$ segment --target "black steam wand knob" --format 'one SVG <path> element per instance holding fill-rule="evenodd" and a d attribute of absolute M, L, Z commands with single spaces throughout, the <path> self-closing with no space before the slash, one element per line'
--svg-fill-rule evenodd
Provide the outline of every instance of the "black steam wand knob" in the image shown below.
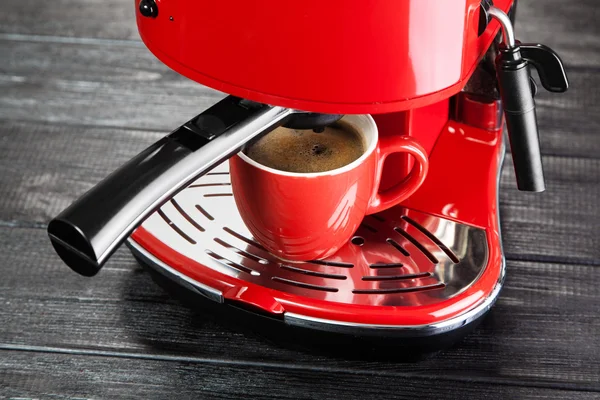
<path fill-rule="evenodd" d="M 562 62 L 558 55 L 548 47 L 538 44 L 521 44 L 515 40 L 512 24 L 509 17 L 501 10 L 492 6 L 488 11 L 489 15 L 500 22 L 503 32 L 503 42 L 499 49 L 499 53 L 496 59 L 496 66 L 499 88 L 502 100 L 513 160 L 518 189 L 524 191 L 541 192 L 545 190 L 545 186 L 539 140 L 533 87 L 529 69 L 529 63 L 536 67 L 543 87 L 552 92 L 565 92 L 568 88 L 568 83 Z"/>

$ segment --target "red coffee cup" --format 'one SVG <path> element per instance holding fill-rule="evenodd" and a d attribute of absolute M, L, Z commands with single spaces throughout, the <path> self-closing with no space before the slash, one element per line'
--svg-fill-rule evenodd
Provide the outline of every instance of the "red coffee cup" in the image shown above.
<path fill-rule="evenodd" d="M 407 136 L 386 137 L 378 140 L 378 129 L 371 115 L 346 115 L 342 120 L 363 136 L 366 149 L 363 155 L 352 163 L 338 169 L 316 173 L 296 173 L 277 170 L 260 164 L 241 152 L 230 159 L 231 184 L 236 204 L 243 220 L 255 239 L 274 255 L 287 261 L 304 261 L 322 259 L 334 254 L 352 237 L 365 215 L 376 213 L 391 207 L 406 199 L 417 190 L 424 180 L 428 169 L 427 153 L 418 142 Z M 378 190 L 385 158 L 394 153 L 408 153 L 414 157 L 414 166 L 405 180 L 381 193 Z"/>

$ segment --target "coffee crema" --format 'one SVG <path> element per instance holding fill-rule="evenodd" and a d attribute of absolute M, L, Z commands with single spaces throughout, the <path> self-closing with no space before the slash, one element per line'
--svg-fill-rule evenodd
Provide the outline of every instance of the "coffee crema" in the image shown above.
<path fill-rule="evenodd" d="M 311 130 L 299 130 L 282 127 L 277 128 L 246 148 L 243 152 L 249 157 L 260 164 L 275 169 L 289 172 L 304 173 L 312 173 L 328 171 L 343 167 L 351 163 L 364 154 L 366 147 L 362 135 L 350 126 L 341 121 L 331 126 L 326 127 L 323 132 L 318 133 Z"/>

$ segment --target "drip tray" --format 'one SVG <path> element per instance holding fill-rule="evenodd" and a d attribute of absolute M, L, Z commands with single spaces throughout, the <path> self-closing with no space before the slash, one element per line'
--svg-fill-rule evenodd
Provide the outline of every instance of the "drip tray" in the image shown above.
<path fill-rule="evenodd" d="M 463 292 L 476 282 L 488 263 L 489 253 L 485 230 L 399 206 L 375 215 L 367 216 L 353 238 L 335 255 L 325 260 L 297 263 L 284 262 L 273 256 L 255 241 L 245 226 L 235 206 L 226 163 L 214 171 L 201 178 L 181 192 L 144 222 L 143 229 L 174 251 L 216 272 L 270 289 L 308 299 L 362 306 L 422 306 L 443 302 Z"/>

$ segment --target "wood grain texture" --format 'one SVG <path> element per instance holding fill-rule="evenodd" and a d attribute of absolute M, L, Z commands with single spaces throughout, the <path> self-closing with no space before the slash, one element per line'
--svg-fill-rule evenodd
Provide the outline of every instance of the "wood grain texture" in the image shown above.
<path fill-rule="evenodd" d="M 108 39 L 127 39 L 138 40 L 139 36 L 135 22 L 135 0 L 57 0 L 50 2 L 41 2 L 34 0 L 2 0 L 4 12 L 0 13 L 0 32 L 15 34 L 97 38 Z"/>
<path fill-rule="evenodd" d="M 84 38 L 140 40 L 135 23 L 135 1 L 125 0 L 55 0 L 51 2 L 42 2 L 35 0 L 3 0 L 3 11 L 0 15 L 0 32 L 23 35 L 37 35 Z M 520 0 L 516 30 L 518 38 L 525 42 L 538 42 L 548 44 L 561 54 L 572 65 L 600 65 L 600 29 L 597 23 L 600 17 L 596 0 L 565 1 L 561 0 Z"/>
<path fill-rule="evenodd" d="M 215 362 L 225 359 L 234 364 L 270 363 L 281 366 L 294 365 L 305 369 L 328 368 L 331 372 L 351 370 L 358 374 L 370 374 L 374 370 L 401 377 L 407 374 L 459 381 L 466 377 L 488 382 L 521 382 L 542 387 L 576 387 L 588 390 L 600 390 L 600 335 L 600 321 L 596 317 L 600 304 L 600 276 L 592 266 L 513 262 L 508 262 L 506 285 L 494 310 L 476 331 L 455 347 L 417 364 L 355 360 L 311 354 L 274 345 L 254 335 L 224 327 L 203 309 L 193 311 L 166 296 L 138 266 L 125 249 L 119 250 L 99 275 L 92 279 L 82 277 L 69 270 L 53 253 L 45 233 L 40 229 L 0 228 L 0 248 L 4 248 L 3 279 L 0 283 L 0 321 L 4 321 L 0 337 L 0 348 L 25 346 L 100 351 L 187 358 L 195 362 Z"/>
<path fill-rule="evenodd" d="M 600 119 L 599 115 L 600 27 L 597 0 L 520 0 L 516 36 L 525 42 L 543 42 L 557 51 L 566 63 L 572 89 L 564 95 L 549 95 L 542 90 L 536 99 L 548 191 L 540 196 L 516 192 L 509 154 L 502 174 L 500 206 L 505 250 L 508 257 L 506 283 L 497 304 L 480 327 L 455 347 L 419 363 L 365 360 L 302 352 L 272 344 L 259 337 L 219 324 L 216 318 L 201 308 L 192 310 L 169 298 L 135 262 L 126 249 L 120 249 L 96 278 L 87 280 L 66 268 L 51 249 L 44 230 L 45 223 L 78 196 L 139 151 L 224 95 L 199 85 L 166 68 L 139 42 L 132 0 L 3 0 L 0 16 L 0 312 L 0 398 L 268 398 L 272 399 L 363 398 L 520 398 L 592 399 L 600 396 L 600 324 L 597 315 L 600 304 L 600 202 Z"/>
<path fill-rule="evenodd" d="M 517 39 L 525 43 L 542 43 L 549 46 L 559 53 L 562 59 L 569 65 L 600 67 L 600 43 L 598 39 L 600 35 L 600 27 L 597 22 L 600 18 L 600 11 L 596 0 L 565 1 L 561 0 L 519 0 L 517 11 L 517 21 L 515 29 Z"/>
<path fill-rule="evenodd" d="M 547 189 L 543 194 L 517 192 L 511 156 L 507 155 L 502 173 L 500 189 L 500 216 L 504 250 L 507 258 L 546 261 L 577 262 L 600 266 L 600 215 L 598 211 L 600 194 L 600 159 L 587 159 L 563 157 L 543 157 Z"/>
<path fill-rule="evenodd" d="M 168 132 L 175 127 L 186 121 L 217 101 L 224 95 L 193 82 L 170 70 L 153 57 L 147 49 L 139 46 L 124 46 L 6 41 L 0 40 L 0 51 L 8 57 L 0 57 L 0 118 L 15 120 L 29 120 L 41 122 L 56 122 L 70 124 L 90 124 L 102 126 L 146 128 Z"/>
<path fill-rule="evenodd" d="M 590 399 L 597 398 L 595 393 L 525 387 L 514 385 L 491 385 L 472 379 L 460 383 L 409 374 L 401 377 L 374 372 L 366 376 L 358 376 L 350 371 L 338 372 L 334 374 L 318 371 L 259 366 L 241 366 L 223 365 L 217 369 L 211 364 L 153 360 L 123 359 L 117 360 L 99 356 L 60 354 L 36 354 L 0 352 L 0 387 L 6 396 L 56 398 L 150 398 L 191 398 L 224 399 L 240 398 L 281 399 L 348 399 L 383 398 L 412 399 L 516 398 L 521 399 Z"/>

